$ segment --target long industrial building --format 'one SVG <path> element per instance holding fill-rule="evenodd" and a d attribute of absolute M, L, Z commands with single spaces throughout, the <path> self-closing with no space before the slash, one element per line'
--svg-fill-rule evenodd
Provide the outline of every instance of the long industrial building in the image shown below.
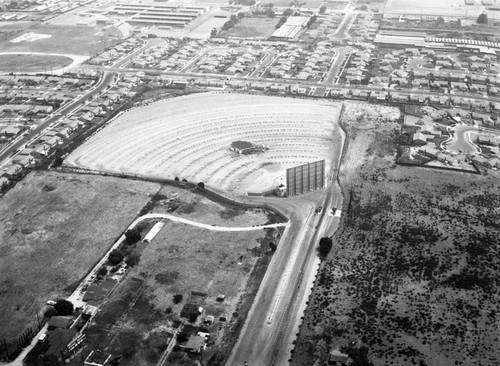
<path fill-rule="evenodd" d="M 177 4 L 173 5 L 169 4 L 147 3 L 134 4 L 126 3 L 117 3 L 113 9 L 107 14 L 111 15 L 124 16 L 124 20 L 129 24 L 139 26 L 144 25 L 148 26 L 152 25 L 176 27 L 184 27 L 206 11 L 207 7 L 199 6 L 181 5 Z"/>

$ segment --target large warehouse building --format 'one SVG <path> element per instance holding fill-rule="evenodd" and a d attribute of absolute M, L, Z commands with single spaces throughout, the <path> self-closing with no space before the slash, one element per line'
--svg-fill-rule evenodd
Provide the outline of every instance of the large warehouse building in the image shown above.
<path fill-rule="evenodd" d="M 114 7 L 108 14 L 115 16 L 122 16 L 126 22 L 132 25 L 143 26 L 158 25 L 156 26 L 184 27 L 206 11 L 207 7 L 175 4 L 151 3 L 140 3 L 136 4 L 128 3 L 117 3 Z"/>

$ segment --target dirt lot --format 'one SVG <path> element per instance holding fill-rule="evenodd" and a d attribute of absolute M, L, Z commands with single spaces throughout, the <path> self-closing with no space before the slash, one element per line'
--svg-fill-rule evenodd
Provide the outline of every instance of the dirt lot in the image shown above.
<path fill-rule="evenodd" d="M 249 18 L 245 17 L 234 27 L 222 33 L 222 36 L 233 37 L 247 37 L 251 38 L 256 37 L 262 37 L 266 38 L 271 36 L 276 29 L 275 27 L 278 21 L 278 18 L 260 17 L 253 17 Z"/>
<path fill-rule="evenodd" d="M 0 306 L 3 310 L 0 315 L 0 339 L 15 337 L 31 322 L 36 321 L 36 314 L 43 309 L 43 304 L 48 300 L 68 293 L 75 283 L 80 280 L 134 218 L 139 210 L 160 187 L 155 184 L 101 177 L 64 174 L 53 172 L 33 172 L 0 199 Z"/>
<path fill-rule="evenodd" d="M 375 365 L 497 365 L 500 361 L 497 326 L 499 321 L 497 310 L 500 260 L 499 251 L 500 218 L 499 214 L 500 192 L 496 178 L 462 173 L 437 171 L 426 168 L 410 168 L 393 165 L 396 147 L 392 124 L 382 124 L 376 129 L 370 128 L 367 120 L 362 126 L 355 122 L 349 126 L 350 146 L 341 173 L 347 212 L 343 219 L 341 227 L 334 237 L 334 246 L 328 260 L 323 262 L 294 354 L 293 365 L 309 365 L 314 360 L 327 360 L 330 349 L 340 349 L 354 357 L 362 365 L 368 365 L 370 360 Z"/>
<path fill-rule="evenodd" d="M 106 353 L 123 356 L 119 365 L 149 365 L 158 363 L 177 328 L 185 335 L 195 335 L 199 329 L 211 333 L 203 358 L 207 364 L 215 364 L 226 356 L 245 317 L 271 256 L 267 254 L 271 240 L 276 242 L 279 230 L 268 230 L 232 232 L 219 232 L 167 221 L 165 225 L 150 244 L 138 243 L 131 249 L 141 257 L 138 264 L 129 271 L 122 283 L 108 302 L 104 304 L 86 333 L 88 341 L 83 352 L 85 356 L 93 349 L 100 348 Z M 270 219 L 266 213 L 260 210 L 245 211 L 219 205 L 208 200 L 176 188 L 164 187 L 155 198 L 154 212 L 169 212 L 171 196 L 180 194 L 175 201 L 174 214 L 194 220 L 215 222 L 219 225 L 232 226 L 249 226 L 266 223 Z M 167 365 L 195 365 L 200 356 L 189 354 L 176 346 L 167 360 Z M 205 310 L 194 320 L 179 316 L 185 305 L 195 300 Z M 215 324 L 202 324 L 208 314 L 215 317 Z M 182 295 L 182 301 L 175 303 L 172 295 Z M 219 303 L 216 299 L 219 294 L 225 295 L 225 299 Z M 178 337 L 178 345 L 185 345 L 186 341 Z M 75 359 L 73 364 L 78 365 L 80 361 Z"/>

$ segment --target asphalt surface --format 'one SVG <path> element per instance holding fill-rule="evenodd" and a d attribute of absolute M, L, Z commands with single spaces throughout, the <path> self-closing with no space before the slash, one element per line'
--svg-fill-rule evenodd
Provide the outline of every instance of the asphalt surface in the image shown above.
<path fill-rule="evenodd" d="M 447 144 L 446 143 L 446 148 L 451 151 L 458 153 L 468 154 L 481 152 L 480 151 L 477 146 L 474 145 L 471 140 L 470 135 L 471 132 L 478 132 L 478 128 L 473 127 L 469 126 L 454 126 L 453 130 L 455 134 L 453 140 Z"/>

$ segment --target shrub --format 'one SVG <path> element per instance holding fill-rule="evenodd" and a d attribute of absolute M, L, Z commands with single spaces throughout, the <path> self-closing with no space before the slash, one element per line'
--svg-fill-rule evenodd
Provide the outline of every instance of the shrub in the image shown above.
<path fill-rule="evenodd" d="M 328 254 L 332 247 L 332 239 L 328 237 L 325 237 L 321 238 L 319 243 L 319 247 L 318 249 L 321 256 L 326 257 L 327 253 Z"/>
<path fill-rule="evenodd" d="M 173 300 L 174 304 L 179 304 L 183 299 L 183 295 L 181 294 L 176 294 L 173 296 Z"/>
<path fill-rule="evenodd" d="M 125 262 L 126 262 L 128 266 L 133 267 L 137 265 L 139 263 L 140 259 L 140 255 L 135 253 L 131 253 L 125 260 Z"/>
<path fill-rule="evenodd" d="M 100 268 L 97 273 L 99 276 L 103 276 L 107 275 L 108 272 L 106 267 L 104 266 Z"/>

